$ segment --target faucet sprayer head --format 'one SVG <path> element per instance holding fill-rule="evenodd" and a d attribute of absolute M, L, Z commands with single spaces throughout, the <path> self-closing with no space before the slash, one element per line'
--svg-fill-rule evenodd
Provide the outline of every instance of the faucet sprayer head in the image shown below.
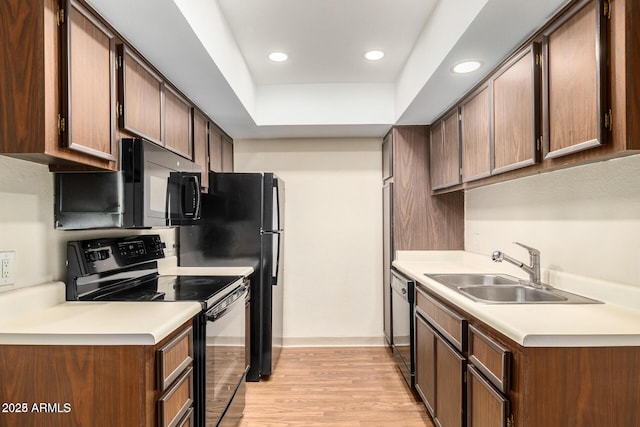
<path fill-rule="evenodd" d="M 494 251 L 491 257 L 494 262 L 502 262 L 504 258 L 503 253 L 500 251 Z"/>

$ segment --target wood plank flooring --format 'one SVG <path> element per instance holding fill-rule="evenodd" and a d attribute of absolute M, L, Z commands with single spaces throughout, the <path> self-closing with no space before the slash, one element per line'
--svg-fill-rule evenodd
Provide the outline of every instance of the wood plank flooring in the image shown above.
<path fill-rule="evenodd" d="M 384 347 L 334 347 L 330 348 L 284 348 L 274 374 L 267 380 L 247 383 L 246 405 L 243 418 L 238 427 L 329 426 L 352 427 L 370 426 L 401 427 L 434 426 L 423 405 L 409 389 L 395 365 L 390 350 Z"/>

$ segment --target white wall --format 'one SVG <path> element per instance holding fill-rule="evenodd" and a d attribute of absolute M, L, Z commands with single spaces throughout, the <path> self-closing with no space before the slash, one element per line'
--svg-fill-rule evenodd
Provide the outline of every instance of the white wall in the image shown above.
<path fill-rule="evenodd" d="M 174 229 L 167 229 L 148 231 L 116 230 L 58 231 L 53 228 L 53 209 L 54 205 L 53 174 L 49 172 L 47 166 L 8 157 L 0 156 L 0 251 L 15 251 L 15 284 L 7 286 L 0 286 L 0 292 L 51 281 L 65 281 L 66 275 L 65 265 L 67 240 L 103 237 L 117 235 L 128 235 L 154 232 L 161 234 L 169 249 L 166 255 L 174 255 L 175 233 Z"/>
<path fill-rule="evenodd" d="M 541 267 L 605 280 L 640 286 L 640 156 L 636 155 L 514 180 L 468 191 L 465 195 L 465 249 L 487 255 L 496 250 L 502 250 L 520 260 L 529 261 L 525 250 L 513 245 L 512 241 L 519 241 L 541 250 Z"/>
<path fill-rule="evenodd" d="M 344 344 L 382 344 L 382 264 L 381 139 L 308 139 L 304 140 L 234 140 L 235 167 L 238 172 L 273 171 L 284 180 L 286 191 L 285 215 L 284 314 L 285 345 Z"/>

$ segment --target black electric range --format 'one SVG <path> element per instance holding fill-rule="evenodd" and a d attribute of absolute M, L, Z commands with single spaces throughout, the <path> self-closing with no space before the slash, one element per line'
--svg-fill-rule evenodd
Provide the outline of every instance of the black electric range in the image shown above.
<path fill-rule="evenodd" d="M 203 309 L 194 319 L 194 401 L 196 426 L 214 426 L 220 424 L 224 417 L 226 422 L 241 416 L 244 408 L 244 380 L 248 369 L 246 324 L 249 295 L 249 281 L 241 276 L 159 275 L 157 262 L 164 257 L 165 245 L 157 234 L 124 237 L 71 241 L 67 243 L 67 272 L 66 299 L 88 301 L 132 301 L 149 302 L 198 301 Z M 226 382 L 219 385 L 213 384 L 213 392 L 207 392 L 208 378 L 210 383 L 223 376 Z"/>
<path fill-rule="evenodd" d="M 160 275 L 157 266 L 157 260 L 164 258 L 164 244 L 158 235 L 144 235 L 138 236 L 71 241 L 67 245 L 67 300 L 138 301 L 199 301 L 204 309 L 209 308 L 233 290 L 232 284 L 241 285 L 243 276 L 222 276 Z"/>

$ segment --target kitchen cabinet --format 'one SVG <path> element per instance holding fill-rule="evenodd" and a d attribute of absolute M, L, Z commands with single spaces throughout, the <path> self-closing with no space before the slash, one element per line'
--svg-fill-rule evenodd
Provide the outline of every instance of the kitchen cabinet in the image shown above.
<path fill-rule="evenodd" d="M 75 0 L 67 0 L 63 15 L 59 14 L 62 27 L 62 73 L 61 77 L 62 87 L 61 95 L 62 107 L 59 122 L 59 131 L 62 135 L 64 144 L 69 149 L 107 160 L 116 161 L 115 116 L 116 97 L 115 90 L 116 75 L 115 70 L 115 34 Z"/>
<path fill-rule="evenodd" d="M 462 181 L 467 182 L 490 176 L 491 167 L 491 106 L 490 87 L 486 83 L 460 105 L 461 117 L 461 140 L 462 162 Z"/>
<path fill-rule="evenodd" d="M 164 86 L 165 111 L 164 136 L 164 146 L 188 159 L 192 159 L 193 154 L 192 141 L 192 108 L 188 100 L 178 93 L 177 90 L 166 84 Z"/>
<path fill-rule="evenodd" d="M 529 47 L 519 52 L 492 76 L 490 83 L 492 89 L 493 127 L 492 153 L 493 159 L 491 174 L 496 174 L 528 166 L 536 163 L 539 159 L 540 144 L 542 139 L 540 110 L 541 60 L 540 47 L 538 43 L 532 43 Z"/>
<path fill-rule="evenodd" d="M 234 172 L 234 163 L 233 140 L 226 135 L 223 135 L 222 140 L 222 172 Z"/>
<path fill-rule="evenodd" d="M 62 10 L 56 0 L 29 1 L 9 0 L 0 3 L 0 16 L 10 17 L 0 27 L 0 64 L 3 64 L 0 80 L 3 89 L 0 95 L 0 152 L 5 155 L 47 164 L 53 169 L 64 168 L 112 170 L 116 168 L 115 133 L 115 85 L 114 35 L 93 15 L 75 1 L 65 2 Z"/>
<path fill-rule="evenodd" d="M 464 246 L 463 226 L 464 204 L 463 193 L 453 193 L 440 196 L 431 196 L 431 186 L 429 176 L 429 129 L 424 126 L 402 126 L 393 128 L 383 139 L 383 176 L 388 176 L 383 181 L 383 312 L 391 314 L 390 303 L 391 265 L 397 250 L 444 249 L 460 249 Z M 385 336 L 390 345 L 390 315 L 384 318 Z"/>
<path fill-rule="evenodd" d="M 209 168 L 211 172 L 233 172 L 234 168 L 233 163 L 233 142 L 231 138 L 227 136 L 224 132 L 215 125 L 210 126 L 210 130 L 209 151 L 210 149 Z"/>
<path fill-rule="evenodd" d="M 98 427 L 138 425 L 151 427 L 183 424 L 188 421 L 193 409 L 193 343 L 192 324 L 189 320 L 156 345 L 0 345 L 0 394 L 2 402 L 14 402 L 19 409 L 2 414 L 3 425 L 38 426 L 44 425 L 51 426 L 89 425 Z"/>
<path fill-rule="evenodd" d="M 163 105 L 162 100 L 163 80 L 142 58 L 125 45 L 118 45 L 118 111 L 120 128 L 136 136 L 142 137 L 157 144 L 162 145 L 162 129 Z"/>
<path fill-rule="evenodd" d="M 437 333 L 427 322 L 422 315 L 415 314 L 415 388 L 422 400 L 431 416 L 435 416 L 436 376 L 436 366 L 435 362 Z"/>
<path fill-rule="evenodd" d="M 510 421 L 510 409 L 509 400 L 495 390 L 492 386 L 480 373 L 473 365 L 467 365 L 467 397 L 468 401 L 467 406 L 467 427 L 507 427 Z"/>
<path fill-rule="evenodd" d="M 554 158 L 595 147 L 607 143 L 612 126 L 611 107 L 609 100 L 608 55 L 608 11 L 604 11 L 605 3 L 609 7 L 609 2 L 583 0 L 543 31 L 544 69 L 544 86 L 543 91 L 545 111 L 544 139 L 546 158 Z"/>
<path fill-rule="evenodd" d="M 201 188 L 203 192 L 207 192 L 209 184 L 208 183 L 209 161 L 209 122 L 207 117 L 195 108 L 192 113 L 193 121 L 193 140 L 194 162 L 201 167 Z"/>
<path fill-rule="evenodd" d="M 631 0 L 582 0 L 569 3 L 520 46 L 468 94 L 456 108 L 468 106 L 462 116 L 463 183 L 434 189 L 436 194 L 468 189 L 542 172 L 633 154 L 640 152 L 640 104 L 634 101 L 640 96 L 640 80 L 636 76 L 640 61 L 640 35 L 636 23 L 640 21 L 640 8 Z M 530 103 L 520 101 L 525 97 L 530 99 L 533 94 L 533 117 L 525 110 Z M 540 81 L 531 94 L 529 80 L 533 76 L 533 85 Z M 533 59 L 538 68 L 529 69 Z M 475 98 L 483 93 L 482 103 Z M 483 110 L 486 104 L 490 109 L 488 114 Z M 535 105 L 539 98 L 539 111 Z M 489 92 L 483 92 L 489 84 Z M 541 55 L 536 55 L 539 46 Z"/>
<path fill-rule="evenodd" d="M 467 380 L 467 426 L 487 426 L 506 427 L 510 416 L 510 402 L 506 394 L 509 392 L 511 381 L 511 351 L 475 327 L 469 325 Z"/>
<path fill-rule="evenodd" d="M 460 183 L 460 150 L 459 113 L 457 108 L 431 127 L 430 150 L 430 167 L 431 189 L 435 190 L 452 186 Z"/>
<path fill-rule="evenodd" d="M 637 381 L 640 376 L 640 346 L 619 347 L 525 347 L 508 338 L 499 331 L 418 283 L 416 287 L 416 324 L 416 389 L 438 426 L 450 425 L 443 420 L 468 427 L 503 427 L 512 426 L 531 427 L 546 426 L 553 427 L 602 425 L 637 426 L 640 397 L 637 392 Z M 463 415 L 462 424 L 458 424 L 457 414 Z M 455 391 L 447 386 L 458 387 Z"/>
<path fill-rule="evenodd" d="M 436 423 L 439 427 L 462 426 L 464 419 L 466 352 L 466 335 L 467 321 L 458 314 L 441 304 L 421 290 L 416 288 L 416 306 L 414 314 L 416 329 L 415 357 L 416 371 L 416 388 L 424 403 Z"/>

